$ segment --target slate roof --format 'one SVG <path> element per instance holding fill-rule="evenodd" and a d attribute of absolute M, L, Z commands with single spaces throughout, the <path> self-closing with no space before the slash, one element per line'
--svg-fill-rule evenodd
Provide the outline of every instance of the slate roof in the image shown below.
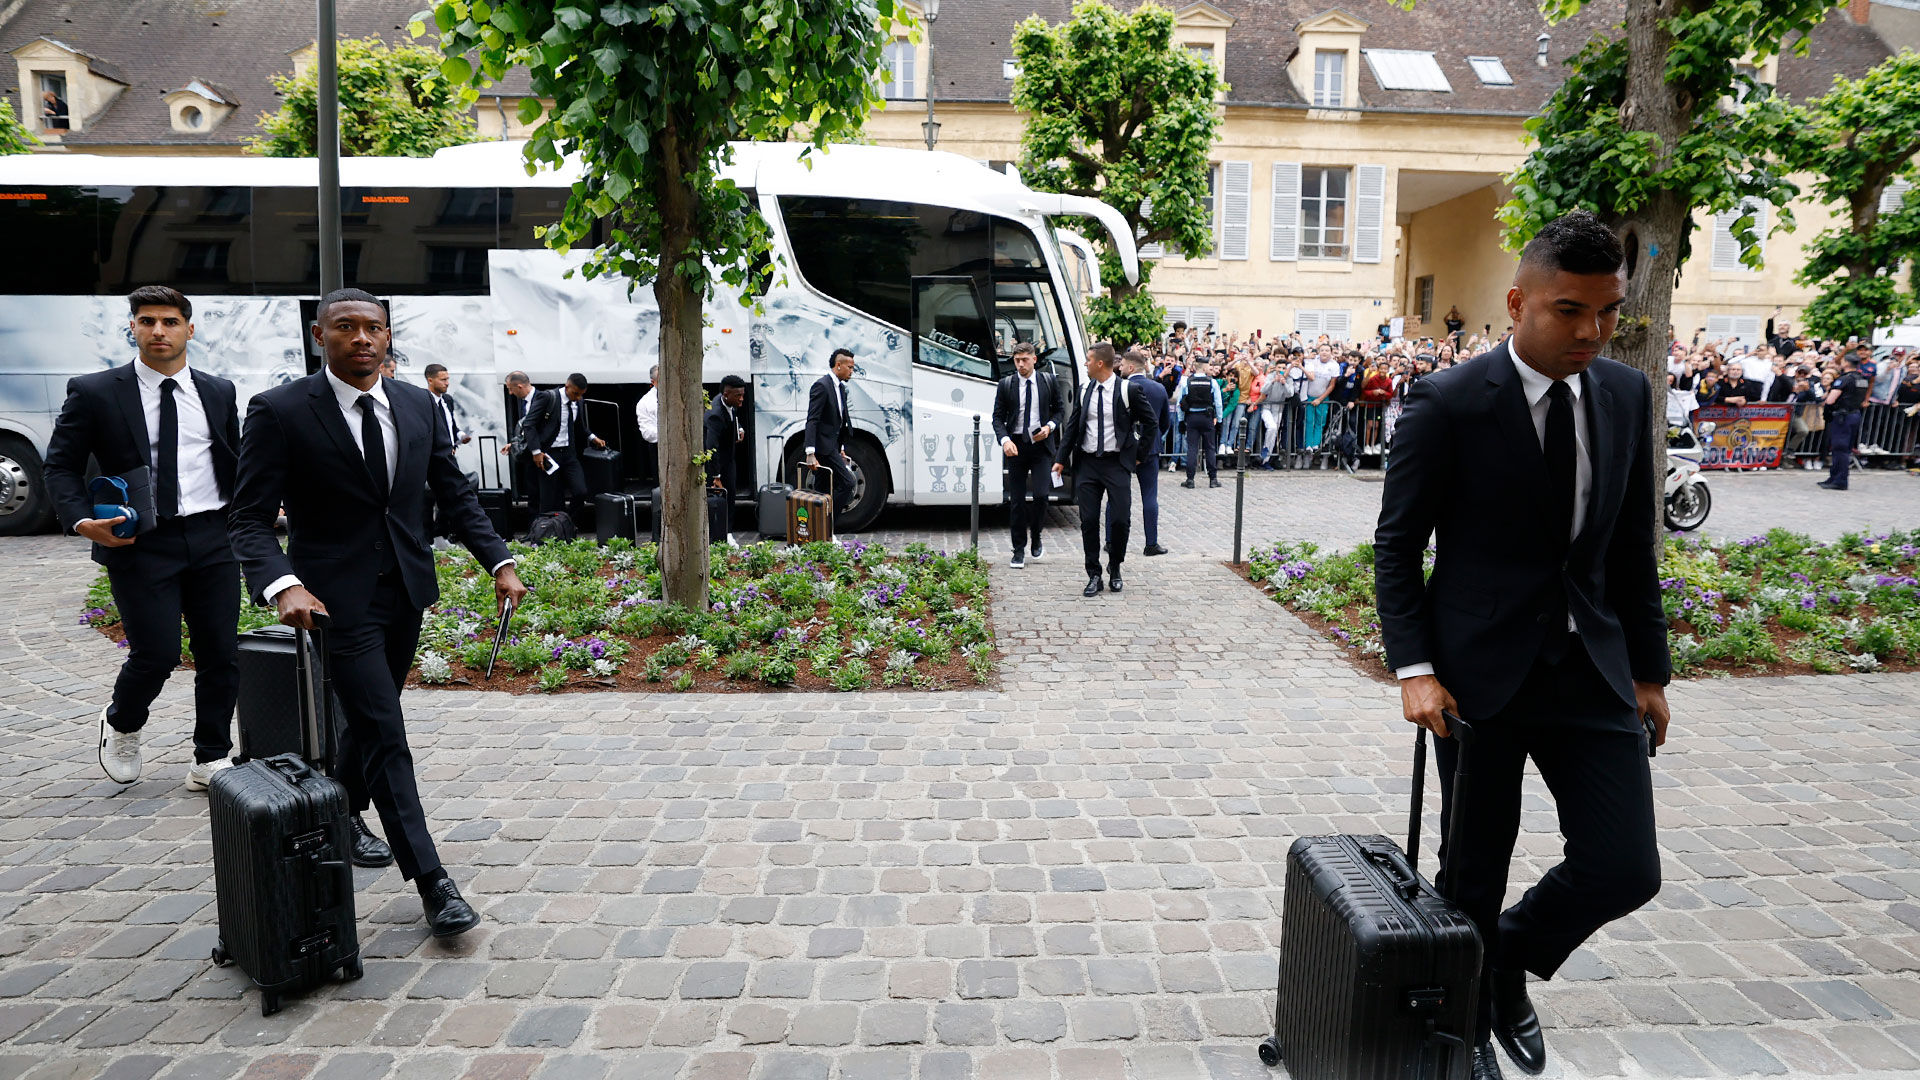
<path fill-rule="evenodd" d="M 257 117 L 278 107 L 270 79 L 292 69 L 290 55 L 313 41 L 312 0 L 20 0 L 0 28 L 0 50 L 11 50 L 44 36 L 88 55 L 92 68 L 129 85 L 116 101 L 84 131 L 67 134 L 66 145 L 236 146 L 255 133 Z M 1369 23 L 1361 47 L 1432 50 L 1453 92 L 1384 91 L 1364 59 L 1359 64 L 1362 103 L 1368 109 L 1532 114 L 1547 100 L 1563 75 L 1563 65 L 1592 34 L 1608 32 L 1624 11 L 1624 0 L 1594 0 L 1576 18 L 1549 29 L 1532 0 L 1421 0 L 1407 13 L 1382 0 L 1212 0 L 1236 21 L 1227 38 L 1226 71 L 1232 104 L 1299 108 L 1305 105 L 1285 69 L 1299 45 L 1293 27 L 1334 6 Z M 939 100 L 1005 102 L 1012 88 L 1002 71 L 1014 25 L 1031 13 L 1056 23 L 1069 17 L 1070 0 L 946 0 L 932 35 Z M 1778 85 L 1796 98 L 1823 93 L 1836 72 L 1857 76 L 1890 53 L 1876 33 L 1836 10 L 1815 31 L 1809 58 L 1782 57 Z M 162 95 L 196 81 L 220 89 L 239 109 L 210 133 L 173 133 Z M 342 34 L 407 40 L 406 25 L 425 0 L 337 0 Z M 1515 82 L 1510 86 L 1484 86 L 1469 66 L 1468 56 L 1498 56 Z M 513 98 L 526 92 L 525 75 L 515 75 L 485 95 Z M 0 84 L 18 108 L 23 104 L 11 64 L 2 66 Z M 1548 67 L 1535 65 L 1536 36 L 1545 28 L 1551 35 Z"/>

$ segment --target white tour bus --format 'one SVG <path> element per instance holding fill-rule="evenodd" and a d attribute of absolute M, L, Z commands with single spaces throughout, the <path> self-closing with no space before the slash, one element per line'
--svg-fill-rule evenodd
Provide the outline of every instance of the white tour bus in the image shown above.
<path fill-rule="evenodd" d="M 1030 339 L 1069 386 L 1076 386 L 1087 342 L 1078 305 L 1099 283 L 1088 241 L 1048 220 L 1056 216 L 1095 217 L 1117 240 L 1129 278 L 1138 274 L 1135 250 L 1120 215 L 1096 200 L 1034 192 L 1012 177 L 958 155 L 850 145 L 802 156 L 797 144 L 739 144 L 726 175 L 752 193 L 772 228 L 776 283 L 750 308 L 724 289 L 707 303 L 705 382 L 736 373 L 751 384 L 743 495 L 779 476 L 791 482 L 801 443 L 809 388 L 838 346 L 856 353 L 851 454 L 858 484 L 841 529 L 865 528 L 887 503 L 964 504 L 971 498 L 972 417 L 982 416 L 981 500 L 998 502 L 1002 483 L 989 428 L 994 381 L 1011 370 L 1011 346 Z M 0 264 L 0 536 L 41 530 L 52 520 L 40 466 L 70 376 L 128 363 L 134 355 L 124 295 L 142 284 L 170 284 L 191 298 L 197 330 L 189 363 L 237 381 L 242 398 L 318 369 L 308 333 L 318 289 L 316 166 L 312 159 L 136 157 L 36 154 L 0 158 L 0 228 L 12 254 Z M 568 169 L 526 176 L 518 142 L 453 147 L 426 159 L 345 159 L 341 164 L 345 280 L 388 302 L 400 375 L 418 382 L 427 363 L 445 364 L 461 424 L 476 435 L 505 437 L 503 375 L 521 369 L 544 387 L 580 371 L 591 380 L 590 398 L 619 406 L 589 410 L 594 430 L 626 449 L 625 472 L 636 475 L 637 403 L 658 353 L 659 319 L 650 288 L 565 274 L 582 259 L 546 250 L 534 229 L 557 220 L 576 174 Z M 462 465 L 478 473 L 483 441 L 460 447 Z"/>

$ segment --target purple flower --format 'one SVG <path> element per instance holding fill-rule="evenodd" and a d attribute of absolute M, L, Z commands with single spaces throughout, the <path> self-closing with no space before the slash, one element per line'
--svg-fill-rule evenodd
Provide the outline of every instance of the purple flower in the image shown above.
<path fill-rule="evenodd" d="M 588 648 L 590 656 L 595 660 L 603 659 L 606 653 L 606 647 L 604 643 L 598 639 L 592 639 L 589 643 Z"/>
<path fill-rule="evenodd" d="M 1800 606 L 1803 610 L 1813 610 L 1817 604 L 1817 598 L 1812 595 L 1808 595 L 1801 597 Z"/>

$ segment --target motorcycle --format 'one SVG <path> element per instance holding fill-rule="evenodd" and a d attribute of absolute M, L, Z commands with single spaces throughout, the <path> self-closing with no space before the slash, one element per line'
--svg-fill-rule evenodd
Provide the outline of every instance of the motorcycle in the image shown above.
<path fill-rule="evenodd" d="M 1669 529 L 1689 531 L 1699 528 L 1707 518 L 1711 508 L 1711 493 L 1705 478 L 1702 474 L 1699 454 L 1703 448 L 1702 439 L 1711 435 L 1716 426 L 1711 422 L 1702 422 L 1697 432 L 1691 427 L 1669 428 L 1666 473 L 1664 491 L 1664 518 Z"/>

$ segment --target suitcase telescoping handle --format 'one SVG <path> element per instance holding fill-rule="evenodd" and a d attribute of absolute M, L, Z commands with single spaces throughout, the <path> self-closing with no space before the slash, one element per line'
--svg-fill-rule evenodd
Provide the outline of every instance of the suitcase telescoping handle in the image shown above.
<path fill-rule="evenodd" d="M 330 661 L 326 631 L 330 626 L 330 618 L 324 613 L 314 613 L 314 631 L 296 627 L 296 677 L 302 708 L 304 758 L 310 763 L 317 763 L 321 771 L 330 774 L 332 770 L 334 750 L 331 718 Z M 319 671 L 314 670 L 313 658 L 317 652 L 320 659 Z"/>
<path fill-rule="evenodd" d="M 796 463 L 794 487 L 800 489 L 800 468 L 811 468 L 816 475 L 824 470 L 827 480 L 827 490 L 825 494 L 831 497 L 833 493 L 833 482 L 834 474 L 830 467 L 822 465 L 807 466 L 804 459 Z"/>
<path fill-rule="evenodd" d="M 1417 885 L 1417 872 L 1427 753 L 1427 729 L 1422 725 L 1417 731 L 1405 866 L 1406 877 Z M 1456 759 L 1452 805 L 1456 822 L 1463 802 L 1460 798 L 1467 775 L 1467 749 L 1472 743 L 1474 734 L 1471 726 L 1452 713 L 1443 713 L 1452 738 L 1459 744 L 1460 751 Z"/>

